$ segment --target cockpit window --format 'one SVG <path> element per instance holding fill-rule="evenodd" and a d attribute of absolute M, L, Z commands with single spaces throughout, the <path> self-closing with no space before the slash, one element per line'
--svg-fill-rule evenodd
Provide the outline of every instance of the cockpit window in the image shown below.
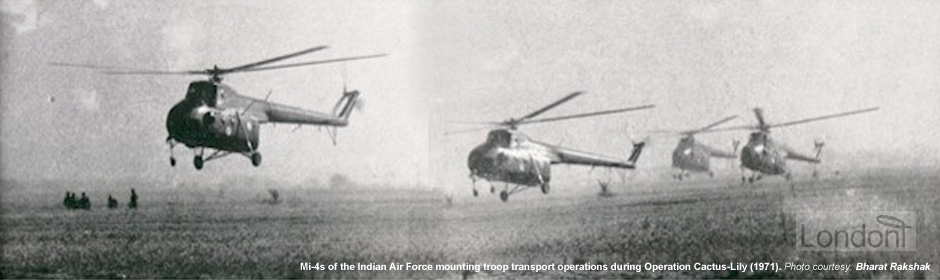
<path fill-rule="evenodd" d="M 198 100 L 207 105 L 212 106 L 216 106 L 216 100 L 217 86 L 209 82 L 200 81 L 191 83 L 187 92 L 187 99 L 194 100 Z"/>
<path fill-rule="evenodd" d="M 496 145 L 502 147 L 509 147 L 511 139 L 511 135 L 508 131 L 502 130 L 493 130 L 488 135 L 487 143 L 492 145 Z"/>
<path fill-rule="evenodd" d="M 764 133 L 759 132 L 755 132 L 750 135 L 750 140 L 753 141 L 766 141 L 766 134 Z"/>

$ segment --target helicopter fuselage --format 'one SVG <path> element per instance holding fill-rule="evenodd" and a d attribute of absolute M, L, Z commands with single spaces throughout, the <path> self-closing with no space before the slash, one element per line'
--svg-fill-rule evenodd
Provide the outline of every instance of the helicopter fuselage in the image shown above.
<path fill-rule="evenodd" d="M 579 91 L 570 94 L 554 102 L 520 118 L 514 118 L 501 122 L 488 124 L 497 125 L 505 128 L 491 130 L 488 134 L 485 142 L 471 150 L 467 160 L 471 179 L 474 183 L 473 194 L 478 195 L 475 183 L 477 179 L 484 179 L 491 182 L 495 181 L 506 182 L 505 189 L 500 192 L 500 199 L 505 202 L 510 194 L 538 185 L 544 194 L 549 194 L 552 164 L 566 164 L 628 169 L 634 169 L 645 142 L 633 143 L 633 149 L 627 161 L 588 153 L 535 141 L 516 131 L 517 126 L 522 124 L 541 123 L 597 116 L 652 108 L 652 105 L 601 111 L 537 119 L 535 117 L 584 93 Z M 491 185 L 490 191 L 495 194 L 495 186 Z M 509 190 L 509 184 L 515 184 L 514 188 Z"/>
<path fill-rule="evenodd" d="M 190 84 L 186 98 L 173 106 L 167 115 L 166 126 L 170 138 L 191 148 L 198 147 L 205 147 L 234 152 L 250 152 L 258 148 L 260 127 L 259 121 L 239 110 L 246 110 L 251 101 L 238 95 L 229 87 L 207 81 L 197 81 Z M 231 106 L 223 106 L 223 103 L 232 103 Z"/>
<path fill-rule="evenodd" d="M 711 172 L 710 161 L 711 157 L 731 159 L 737 158 L 735 152 L 737 144 L 735 144 L 735 148 L 730 152 L 723 151 L 712 148 L 696 141 L 693 136 L 686 136 L 681 138 L 673 152 L 672 161 L 672 166 L 682 171 L 697 172 Z"/>
<path fill-rule="evenodd" d="M 750 136 L 748 143 L 741 149 L 741 160 L 742 166 L 754 171 L 769 175 L 780 175 L 788 173 L 786 161 L 787 157 L 787 151 L 776 144 L 770 139 L 768 134 L 764 132 L 753 132 Z"/>
<path fill-rule="evenodd" d="M 536 186 L 550 183 L 551 176 L 551 160 L 546 147 L 527 140 L 520 135 L 504 130 L 495 130 L 490 132 L 487 141 L 472 150 L 468 159 L 468 165 L 471 172 L 471 176 L 485 179 L 489 181 L 496 181 L 528 186 Z"/>
<path fill-rule="evenodd" d="M 698 172 L 710 172 L 710 158 L 711 156 L 709 150 L 703 145 L 695 142 L 694 138 L 690 137 L 683 137 L 679 142 L 673 152 L 672 159 L 672 167 L 685 171 Z"/>

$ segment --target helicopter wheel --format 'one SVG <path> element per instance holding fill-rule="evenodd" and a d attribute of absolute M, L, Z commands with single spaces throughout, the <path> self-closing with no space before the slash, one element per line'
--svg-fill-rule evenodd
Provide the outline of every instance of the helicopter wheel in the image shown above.
<path fill-rule="evenodd" d="M 495 193 L 495 187 L 493 186 L 491 186 L 490 192 L 493 193 Z"/>
<path fill-rule="evenodd" d="M 714 178 L 714 172 L 709 171 L 708 174 L 710 177 L 710 178 Z"/>
<path fill-rule="evenodd" d="M 201 170 L 203 167 L 204 162 L 202 157 L 200 156 L 195 156 L 194 159 L 193 163 L 194 165 L 197 170 Z"/>
<path fill-rule="evenodd" d="M 473 189 L 473 196 L 476 197 L 479 195 L 478 191 L 475 189 Z"/>
<path fill-rule="evenodd" d="M 543 193 L 544 194 L 548 194 L 550 190 L 550 185 L 547 183 L 545 183 L 541 185 L 541 190 Z"/>
<path fill-rule="evenodd" d="M 174 157 L 170 157 L 170 165 L 174 167 L 176 166 L 176 159 Z"/>
<path fill-rule="evenodd" d="M 500 199 L 504 202 L 506 202 L 507 201 L 509 196 L 508 192 L 504 190 L 500 192 Z"/>
<path fill-rule="evenodd" d="M 253 153 L 252 153 L 250 158 L 253 165 L 253 166 L 257 167 L 261 165 L 262 159 L 261 154 L 257 152 Z"/>

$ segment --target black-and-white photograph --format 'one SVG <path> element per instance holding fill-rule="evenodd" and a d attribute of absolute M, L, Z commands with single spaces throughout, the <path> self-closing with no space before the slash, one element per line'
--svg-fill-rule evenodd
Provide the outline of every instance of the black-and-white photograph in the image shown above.
<path fill-rule="evenodd" d="M 870 1 L 688 0 L 642 1 L 529 0 L 259 1 L 2 0 L 0 32 L 0 278 L 339 278 L 372 279 L 745 278 L 936 279 L 940 277 L 940 19 L 940 1 Z"/>

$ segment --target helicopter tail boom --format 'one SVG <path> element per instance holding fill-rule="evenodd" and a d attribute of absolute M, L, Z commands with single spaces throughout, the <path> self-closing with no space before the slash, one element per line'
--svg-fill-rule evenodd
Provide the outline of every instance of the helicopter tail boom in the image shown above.
<path fill-rule="evenodd" d="M 345 91 L 333 108 L 332 114 L 317 112 L 271 102 L 262 101 L 265 105 L 265 115 L 264 122 L 283 123 L 288 123 L 306 125 L 318 125 L 338 127 L 343 127 L 348 125 L 348 120 L 351 113 L 359 101 L 359 91 Z"/>

